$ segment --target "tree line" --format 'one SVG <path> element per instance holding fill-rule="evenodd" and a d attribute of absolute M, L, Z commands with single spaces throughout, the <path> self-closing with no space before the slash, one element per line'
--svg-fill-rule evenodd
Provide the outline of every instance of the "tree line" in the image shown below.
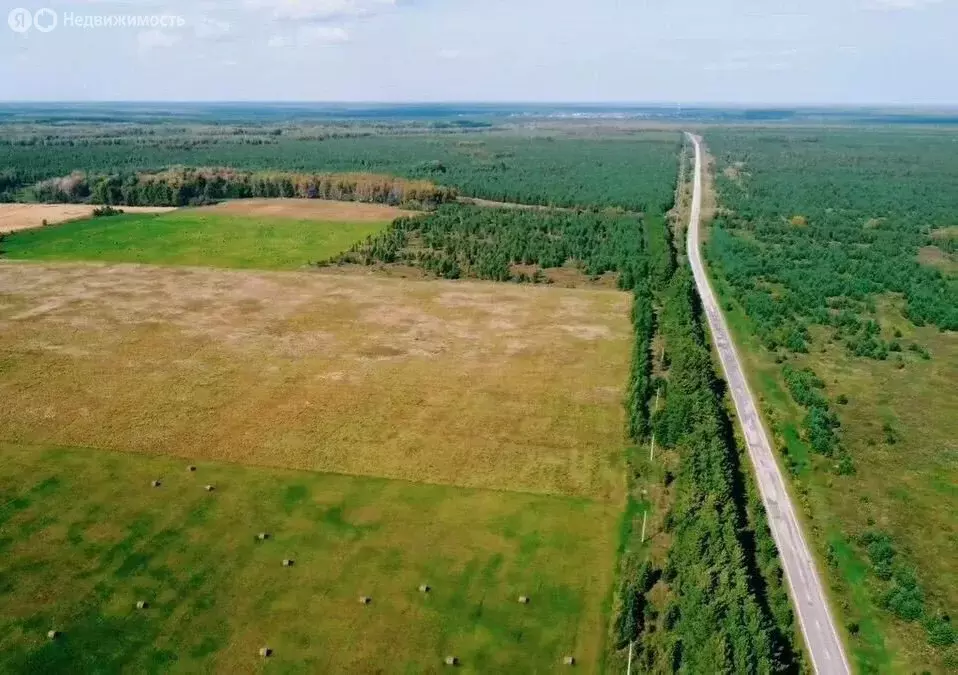
<path fill-rule="evenodd" d="M 456 200 L 456 190 L 424 181 L 369 174 L 308 174 L 285 172 L 253 172 L 224 169 L 205 169 L 179 168 L 156 173 L 139 173 L 99 175 L 76 172 L 66 176 L 48 179 L 33 185 L 28 194 L 34 201 L 71 203 L 82 202 L 111 205 L 146 206 L 182 206 L 207 204 L 226 199 L 259 198 L 291 198 L 328 199 L 430 207 Z"/>
<path fill-rule="evenodd" d="M 710 348 L 703 330 L 701 312 L 689 270 L 678 270 L 660 296 L 659 330 L 665 342 L 668 369 L 663 408 L 652 418 L 658 444 L 679 451 L 679 466 L 671 481 L 676 496 L 665 523 L 672 540 L 661 578 L 669 599 L 658 615 L 650 611 L 645 623 L 661 628 L 638 636 L 640 663 L 650 669 L 657 663 L 674 672 L 725 672 L 746 673 L 799 672 L 800 662 L 793 640 L 793 619 L 780 565 L 760 504 L 749 492 L 729 419 L 722 404 L 721 389 L 715 377 Z"/>

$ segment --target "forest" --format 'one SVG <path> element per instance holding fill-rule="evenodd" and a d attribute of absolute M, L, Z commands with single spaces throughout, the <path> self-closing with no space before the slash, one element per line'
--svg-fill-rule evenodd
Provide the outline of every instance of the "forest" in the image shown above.
<path fill-rule="evenodd" d="M 420 267 L 437 276 L 447 278 L 469 277 L 500 281 L 540 281 L 541 275 L 512 272 L 513 265 L 536 266 L 538 271 L 574 262 L 588 276 L 596 277 L 607 272 L 619 273 L 619 286 L 629 290 L 646 272 L 643 254 L 643 217 L 631 214 L 527 210 L 455 205 L 449 205 L 423 216 L 398 219 L 382 234 L 366 241 L 330 263 L 401 263 Z"/>
<path fill-rule="evenodd" d="M 767 351 L 753 354 L 755 364 L 769 363 L 759 385 L 771 404 L 775 391 L 765 383 L 778 378 L 799 412 L 796 438 L 788 439 L 789 411 L 776 397 L 765 413 L 779 428 L 783 459 L 791 470 L 807 514 L 830 519 L 826 556 L 836 578 L 847 577 L 844 605 L 857 593 L 857 617 L 874 607 L 879 611 L 882 631 L 913 649 L 905 659 L 927 658 L 928 645 L 941 663 L 958 667 L 958 634 L 951 620 L 953 595 L 939 576 L 955 553 L 953 538 L 924 531 L 931 511 L 947 521 L 954 510 L 953 491 L 925 490 L 925 486 L 954 483 L 947 457 L 949 445 L 932 440 L 947 434 L 946 422 L 956 402 L 951 391 L 940 391 L 920 402 L 902 393 L 922 384 L 918 373 L 954 372 L 954 335 L 958 328 L 958 278 L 954 264 L 958 166 L 953 129 L 874 129 L 715 129 L 706 138 L 715 160 L 719 208 L 706 249 L 711 266 L 729 293 L 728 311 L 747 316 L 747 329 Z M 883 645 L 873 620 L 853 621 L 847 627 L 866 671 L 882 669 L 874 644 Z M 793 453 L 796 442 L 818 458 L 798 468 Z M 918 422 L 915 406 L 931 406 L 931 421 Z M 917 477 L 908 489 L 901 487 L 903 474 Z M 848 562 L 851 555 L 861 556 L 860 572 Z M 810 486 L 822 488 L 814 503 Z"/>
<path fill-rule="evenodd" d="M 958 202 L 952 179 L 958 169 L 958 155 L 933 132 L 914 135 L 876 131 L 774 132 L 719 130 L 709 135 L 709 146 L 723 169 L 716 178 L 723 209 L 714 223 L 708 246 L 709 259 L 719 266 L 768 349 L 802 352 L 808 349 L 809 325 L 827 326 L 856 355 L 885 360 L 893 346 L 871 319 L 878 295 L 900 293 L 905 299 L 905 316 L 917 325 L 932 324 L 944 330 L 958 330 L 958 278 L 918 263 L 919 248 L 935 243 L 934 232 L 953 224 Z"/>
<path fill-rule="evenodd" d="M 24 128 L 0 126 L 0 201 L 31 199 L 28 188 L 46 180 L 79 172 L 103 176 L 126 176 L 181 167 L 223 167 L 238 171 L 306 173 L 356 173 L 397 176 L 450 187 L 470 196 L 497 201 L 584 208 L 611 206 L 638 212 L 668 210 L 673 196 L 669 181 L 643 181 L 642 176 L 672 174 L 681 138 L 677 132 L 643 131 L 609 137 L 581 137 L 569 134 L 540 135 L 499 130 L 422 134 L 422 130 L 401 129 L 388 133 L 363 127 L 330 128 L 301 125 L 291 127 L 239 128 L 195 126 L 170 129 L 155 125 L 106 127 L 74 125 L 65 128 L 45 126 Z"/>

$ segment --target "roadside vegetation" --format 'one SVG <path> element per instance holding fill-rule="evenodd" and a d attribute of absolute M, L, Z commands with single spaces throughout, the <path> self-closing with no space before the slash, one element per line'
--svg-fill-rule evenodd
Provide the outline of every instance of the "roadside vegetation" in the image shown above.
<path fill-rule="evenodd" d="M 958 171 L 949 131 L 873 129 L 712 130 L 705 138 L 715 158 L 720 210 L 708 236 L 707 255 L 732 327 L 743 347 L 753 384 L 758 393 L 831 577 L 857 667 L 864 672 L 948 670 L 958 667 L 958 635 L 952 619 L 958 606 L 956 567 L 958 556 L 958 476 L 954 440 L 958 435 L 958 333 L 958 280 L 943 262 L 955 256 L 951 233 L 958 207 L 954 184 Z"/>

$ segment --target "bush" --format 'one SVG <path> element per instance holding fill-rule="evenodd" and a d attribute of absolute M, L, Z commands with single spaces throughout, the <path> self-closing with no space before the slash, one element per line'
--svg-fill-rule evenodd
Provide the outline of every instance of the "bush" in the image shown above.
<path fill-rule="evenodd" d="M 892 575 L 892 565 L 896 552 L 889 535 L 876 531 L 868 531 L 859 537 L 859 543 L 864 546 L 877 576 L 882 579 L 890 579 Z"/>
<path fill-rule="evenodd" d="M 952 624 L 949 616 L 944 616 L 931 619 L 926 623 L 926 628 L 928 632 L 928 642 L 935 647 L 945 648 L 958 643 L 958 631 Z"/>
<path fill-rule="evenodd" d="M 924 594 L 913 573 L 901 570 L 896 573 L 894 585 L 880 598 L 880 604 L 904 621 L 914 621 L 920 618 L 924 612 Z"/>
<path fill-rule="evenodd" d="M 101 217 L 109 217 L 122 214 L 125 212 L 121 209 L 117 209 L 109 205 L 105 205 L 103 206 L 94 208 L 92 215 L 94 218 Z"/>

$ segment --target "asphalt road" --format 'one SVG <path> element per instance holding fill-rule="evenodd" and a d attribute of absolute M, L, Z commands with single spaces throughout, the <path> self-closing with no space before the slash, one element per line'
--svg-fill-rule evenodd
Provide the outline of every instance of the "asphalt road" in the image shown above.
<path fill-rule="evenodd" d="M 779 552 L 792 601 L 798 617 L 810 659 L 816 672 L 825 675 L 850 673 L 850 667 L 833 619 L 817 568 L 802 531 L 802 527 L 788 493 L 782 473 L 776 461 L 724 317 L 708 280 L 700 254 L 699 230 L 702 201 L 702 152 L 699 137 L 687 134 L 695 144 L 696 156 L 692 211 L 687 235 L 688 255 L 713 338 L 745 438 L 772 534 Z"/>

